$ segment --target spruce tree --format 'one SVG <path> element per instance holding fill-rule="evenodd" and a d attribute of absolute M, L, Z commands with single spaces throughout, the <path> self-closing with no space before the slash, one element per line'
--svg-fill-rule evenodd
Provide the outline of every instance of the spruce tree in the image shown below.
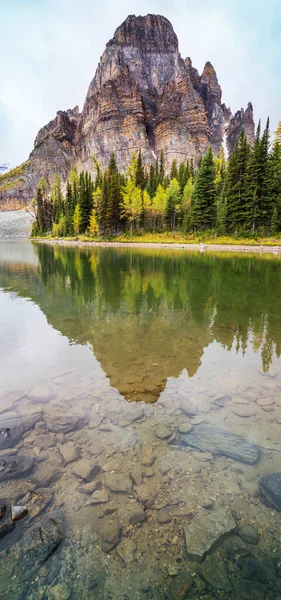
<path fill-rule="evenodd" d="M 214 158 L 211 146 L 208 149 L 202 160 L 199 168 L 197 172 L 194 189 L 192 194 L 191 213 L 191 219 L 192 227 L 197 230 L 209 229 L 214 227 L 216 216 L 216 199 L 215 178 L 216 174 Z"/>
<path fill-rule="evenodd" d="M 145 188 L 145 174 L 143 165 L 142 160 L 142 156 L 141 151 L 139 151 L 137 159 L 136 167 L 135 180 L 135 185 L 142 190 Z"/>
<path fill-rule="evenodd" d="M 225 183 L 220 192 L 220 198 L 218 202 L 218 219 L 220 223 L 220 229 L 222 226 L 222 214 L 223 216 L 224 224 L 229 232 L 234 233 L 240 232 L 246 227 L 249 220 L 249 207 L 247 199 L 247 177 L 250 155 L 250 146 L 244 131 L 242 128 L 241 133 L 235 144 L 233 152 L 229 158 L 228 169 L 225 178 Z"/>

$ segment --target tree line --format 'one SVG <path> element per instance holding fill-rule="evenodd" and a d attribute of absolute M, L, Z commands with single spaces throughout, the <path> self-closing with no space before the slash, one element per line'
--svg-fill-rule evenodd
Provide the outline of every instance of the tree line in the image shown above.
<path fill-rule="evenodd" d="M 132 154 L 131 162 L 125 174 L 119 172 L 113 153 L 110 158 L 108 168 L 103 172 L 97 160 L 93 158 L 96 175 L 93 180 L 89 172 L 82 171 L 79 175 L 75 167 L 70 173 L 64 193 L 60 177 L 56 173 L 49 191 L 45 181 L 41 179 L 31 207 L 34 211 L 33 236 L 51 234 L 56 237 L 76 236 L 83 234 L 91 236 L 113 236 L 123 232 L 146 231 L 178 230 L 190 232 L 211 230 L 220 234 L 248 235 L 255 232 L 263 235 L 274 234 L 281 230 L 281 122 L 274 143 L 270 145 L 269 120 L 263 132 L 259 123 L 252 148 L 243 129 L 235 144 L 234 150 L 227 161 L 222 147 L 218 157 L 214 156 L 210 146 L 195 169 L 193 158 L 178 165 L 174 159 L 170 172 L 166 172 L 162 152 L 158 161 L 148 169 L 143 165 L 142 153 Z"/>

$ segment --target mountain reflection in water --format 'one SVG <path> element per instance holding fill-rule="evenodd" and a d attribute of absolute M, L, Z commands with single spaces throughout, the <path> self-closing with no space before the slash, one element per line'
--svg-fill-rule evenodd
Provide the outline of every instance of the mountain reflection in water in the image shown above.
<path fill-rule="evenodd" d="M 246 358 L 254 353 L 259 355 L 262 372 L 268 372 L 274 358 L 280 356 L 281 342 L 280 316 L 281 312 L 281 271 L 279 257 L 237 254 L 183 252 L 175 250 L 102 248 L 73 248 L 33 243 L 33 251 L 23 253 L 19 242 L 19 253 L 10 260 L 5 260 L 5 252 L 0 253 L 0 286 L 32 300 L 39 306 L 52 326 L 75 344 L 91 344 L 95 356 L 113 386 L 129 401 L 155 402 L 164 388 L 169 377 L 177 377 L 186 369 L 189 378 L 193 377 L 200 368 L 202 357 L 207 348 L 212 346 L 212 359 L 216 359 L 218 345 L 229 353 L 230 364 L 234 362 L 236 355 Z"/>

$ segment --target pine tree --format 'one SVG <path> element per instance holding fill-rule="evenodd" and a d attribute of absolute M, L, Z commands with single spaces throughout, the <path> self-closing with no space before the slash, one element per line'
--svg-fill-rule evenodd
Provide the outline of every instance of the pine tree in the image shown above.
<path fill-rule="evenodd" d="M 181 211 L 181 198 L 180 185 L 175 177 L 173 178 L 170 183 L 166 191 L 166 210 L 165 219 L 167 227 L 172 228 L 170 229 L 175 229 L 177 217 L 178 217 Z"/>
<path fill-rule="evenodd" d="M 259 123 L 257 130 L 254 147 L 249 160 L 246 186 L 247 190 L 246 193 L 247 197 L 248 217 L 246 226 L 253 231 L 262 227 L 270 225 L 271 214 L 270 207 L 270 202 L 268 190 L 269 182 L 269 120 L 267 120 L 266 128 L 261 138 L 260 133 L 261 128 Z"/>
<path fill-rule="evenodd" d="M 210 146 L 202 160 L 196 176 L 195 184 L 192 196 L 191 211 L 191 220 L 193 228 L 199 230 L 213 228 L 215 224 L 216 214 L 216 198 L 215 179 L 216 173 L 215 168 L 214 157 Z"/>
<path fill-rule="evenodd" d="M 220 227 L 225 226 L 229 232 L 236 233 L 241 232 L 249 221 L 249 205 L 247 199 L 247 178 L 250 156 L 250 146 L 244 131 L 242 128 L 240 136 L 236 141 L 233 153 L 230 155 L 227 172 L 225 176 L 225 183 L 220 192 L 220 198 L 218 201 L 218 220 L 221 224 Z M 222 217 L 223 215 L 224 225 L 222 225 Z"/>
<path fill-rule="evenodd" d="M 176 159 L 173 159 L 171 168 L 170 173 L 170 180 L 175 179 L 179 180 L 178 179 L 178 172 L 177 163 Z"/>
<path fill-rule="evenodd" d="M 163 150 L 161 150 L 160 155 L 159 175 L 159 179 L 158 184 L 162 184 L 164 180 L 165 175 L 165 171 L 164 156 Z M 158 167 L 158 162 L 157 165 Z"/>
<path fill-rule="evenodd" d="M 142 156 L 141 151 L 139 151 L 137 159 L 136 167 L 135 180 L 135 185 L 142 190 L 145 188 L 145 174 L 143 165 L 142 160 Z"/>
<path fill-rule="evenodd" d="M 271 231 L 275 230 L 274 233 L 281 230 L 281 144 L 276 140 L 271 150 L 269 157 L 269 166 L 268 164 L 269 174 L 268 193 L 270 206 L 271 218 Z"/>

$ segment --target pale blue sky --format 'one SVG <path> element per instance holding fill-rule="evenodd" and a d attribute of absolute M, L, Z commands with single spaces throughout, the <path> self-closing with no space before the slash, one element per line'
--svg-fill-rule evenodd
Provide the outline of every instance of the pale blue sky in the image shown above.
<path fill-rule="evenodd" d="M 33 147 L 33 141 L 39 129 L 55 116 L 56 111 L 71 108 L 78 104 L 81 110 L 87 90 L 107 41 L 112 37 L 115 29 L 129 14 L 157 13 L 166 16 L 172 23 L 179 40 L 180 51 L 183 57 L 190 56 L 195 67 L 201 71 L 205 62 L 210 59 L 216 69 L 223 92 L 223 100 L 234 112 L 252 100 L 256 121 L 260 117 L 264 123 L 269 114 L 273 132 L 281 116 L 281 0 L 199 0 L 141 0 L 27 0 L 0 0 L 0 161 L 14 166 L 26 160 Z"/>

